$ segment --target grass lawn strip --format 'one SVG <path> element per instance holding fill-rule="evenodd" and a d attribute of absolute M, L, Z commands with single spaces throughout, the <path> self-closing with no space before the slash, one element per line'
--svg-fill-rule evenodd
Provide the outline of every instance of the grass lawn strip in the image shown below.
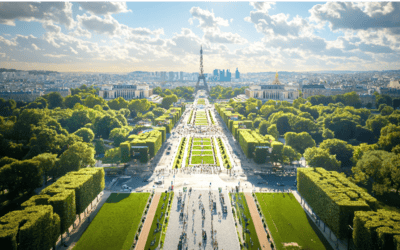
<path fill-rule="evenodd" d="M 249 223 L 247 227 L 249 229 L 250 233 L 250 234 L 243 232 L 245 233 L 241 234 L 244 235 L 244 239 L 246 243 L 247 249 L 256 250 L 261 249 L 261 248 L 252 218 L 249 209 L 247 205 L 246 199 L 243 193 L 234 193 L 232 194 L 235 198 L 235 206 L 237 213 L 237 215 L 242 226 L 242 230 L 244 231 L 245 229 L 245 221 L 243 215 L 248 219 L 248 223 Z M 253 246 L 251 246 L 250 238 L 250 236 L 253 242 Z M 238 200 L 240 196 L 241 200 Z M 239 205 L 241 204 L 242 206 Z"/>
<path fill-rule="evenodd" d="M 73 250 L 100 249 L 114 249 L 118 250 L 125 249 L 129 250 L 132 245 L 136 232 L 140 223 L 141 217 L 150 194 L 148 193 L 141 193 L 123 194 L 113 193 L 107 200 L 75 246 Z"/>
<path fill-rule="evenodd" d="M 305 212 L 292 194 L 278 193 L 256 193 L 257 199 L 261 207 L 262 212 L 275 243 L 278 250 L 283 249 L 299 249 L 296 247 L 284 246 L 283 243 L 296 243 L 303 249 L 313 249 L 317 250 L 326 248 L 308 221 L 307 216 Z"/>
<path fill-rule="evenodd" d="M 174 195 L 174 192 L 171 192 L 171 193 L 168 204 L 167 210 L 166 212 L 168 213 L 167 217 L 166 217 L 163 225 L 161 239 L 160 241 L 161 245 L 161 249 L 163 249 L 164 244 L 167 230 L 169 221 L 171 208 Z"/>
<path fill-rule="evenodd" d="M 202 156 L 203 162 L 205 164 L 214 164 L 214 160 L 213 156 Z"/>
<path fill-rule="evenodd" d="M 153 250 L 157 248 L 159 244 L 162 233 L 162 228 L 165 221 L 165 217 L 168 205 L 170 193 L 162 193 L 158 204 L 157 208 L 149 233 L 146 243 L 145 249 L 149 249 Z M 159 231 L 156 233 L 154 233 L 157 228 L 157 224 L 159 220 Z M 151 247 L 151 243 L 155 238 L 155 244 Z M 162 207 L 163 205 L 164 203 L 164 207 Z M 161 213 L 163 213 L 162 217 Z"/>

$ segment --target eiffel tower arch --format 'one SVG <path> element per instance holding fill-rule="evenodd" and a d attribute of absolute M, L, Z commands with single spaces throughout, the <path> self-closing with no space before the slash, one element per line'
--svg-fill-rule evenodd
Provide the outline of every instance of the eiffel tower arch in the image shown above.
<path fill-rule="evenodd" d="M 209 94 L 209 88 L 206 82 L 205 75 L 204 77 L 203 64 L 203 52 L 202 47 L 201 45 L 200 56 L 200 73 L 198 78 L 198 82 L 196 84 L 195 92 L 197 93 L 198 90 L 206 90 L 207 94 Z M 200 85 L 200 81 L 203 80 L 203 85 Z"/>

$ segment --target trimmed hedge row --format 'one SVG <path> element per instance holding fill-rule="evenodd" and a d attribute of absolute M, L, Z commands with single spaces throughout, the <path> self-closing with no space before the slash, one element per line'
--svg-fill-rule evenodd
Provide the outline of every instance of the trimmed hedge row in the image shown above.
<path fill-rule="evenodd" d="M 34 196 L 20 206 L 27 207 L 42 205 L 51 205 L 56 213 L 60 216 L 61 224 L 60 232 L 63 233 L 74 223 L 77 214 L 84 212 L 87 207 L 105 187 L 105 183 L 104 178 L 105 174 L 103 168 L 84 168 L 77 171 L 70 172 L 62 177 L 54 183 L 41 191 L 40 195 Z"/>
<path fill-rule="evenodd" d="M 356 248 L 362 250 L 373 250 L 377 249 L 394 250 L 400 250 L 400 213 L 395 212 L 391 211 L 387 211 L 382 209 L 376 212 L 372 211 L 355 211 L 354 224 L 353 238 Z"/>
<path fill-rule="evenodd" d="M 216 146 L 217 146 L 214 141 L 213 139 L 212 141 L 213 147 L 213 151 L 212 151 L 215 158 L 215 163 L 219 168 L 220 164 L 217 152 Z M 217 139 L 219 139 L 218 137 Z"/>
<path fill-rule="evenodd" d="M 188 143 L 187 155 L 185 167 L 188 167 L 189 166 L 189 162 L 191 155 L 191 151 L 193 139 L 194 138 L 190 137 Z"/>
<path fill-rule="evenodd" d="M 208 110 L 210 119 L 213 125 L 215 124 L 215 123 L 210 110 Z"/>
<path fill-rule="evenodd" d="M 132 146 L 147 146 L 149 149 L 150 158 L 154 157 L 160 148 L 161 148 L 163 136 L 161 131 L 157 130 L 152 130 L 152 131 L 142 134 L 129 136 L 130 142 L 121 143 L 120 146 L 121 148 L 121 156 L 123 159 L 122 152 L 122 147 L 121 145 L 126 144 L 124 145 L 129 145 L 129 149 Z M 124 154 L 129 153 L 129 152 L 124 151 Z"/>
<path fill-rule="evenodd" d="M 191 112 L 189 116 L 189 118 L 187 122 L 187 124 L 190 124 L 191 122 L 194 110 L 191 110 Z"/>
<path fill-rule="evenodd" d="M 342 239 L 348 236 L 348 225 L 353 224 L 354 212 L 357 211 L 367 211 L 372 209 L 375 210 L 377 205 L 377 200 L 355 184 L 351 182 L 344 176 L 334 171 L 327 171 L 322 168 L 297 168 L 297 174 L 298 190 L 301 195 L 307 202 L 321 219 L 335 234 L 338 238 Z"/>
<path fill-rule="evenodd" d="M 181 168 L 182 164 L 182 161 L 184 156 L 184 152 L 186 144 L 187 138 L 185 137 L 184 136 L 181 140 L 180 144 L 178 148 L 178 153 L 176 155 L 174 162 L 172 166 L 173 169 L 177 168 Z"/>
<path fill-rule="evenodd" d="M 219 148 L 223 162 L 223 165 L 228 169 L 230 169 L 232 166 L 230 158 L 225 147 L 223 142 L 221 138 L 216 138 Z"/>
<path fill-rule="evenodd" d="M 60 234 L 60 217 L 53 211 L 53 207 L 49 205 L 42 205 L 38 206 L 27 207 L 23 210 L 13 211 L 0 218 L 0 243 L 1 249 L 10 249 L 14 250 L 21 249 L 26 250 L 51 249 L 55 244 Z"/>
<path fill-rule="evenodd" d="M 185 107 L 173 107 L 166 111 L 163 115 L 159 117 L 154 120 L 155 125 L 157 125 L 159 122 L 163 124 L 162 127 L 163 125 L 166 129 L 166 133 L 171 133 L 171 131 L 174 126 L 179 120 L 179 119 L 182 115 L 182 114 L 185 109 Z"/>

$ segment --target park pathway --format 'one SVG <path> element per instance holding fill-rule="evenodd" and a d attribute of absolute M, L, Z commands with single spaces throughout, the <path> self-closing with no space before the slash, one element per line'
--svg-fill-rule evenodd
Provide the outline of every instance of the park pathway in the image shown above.
<path fill-rule="evenodd" d="M 248 205 L 251 215 L 257 234 L 262 250 L 271 250 L 270 243 L 268 242 L 267 235 L 264 229 L 262 221 L 260 217 L 255 203 L 251 194 L 252 193 L 245 193 L 246 201 Z"/>
<path fill-rule="evenodd" d="M 138 250 L 144 250 L 151 227 L 157 208 L 161 195 L 161 193 L 156 193 L 154 197 L 153 201 L 152 201 L 144 223 L 138 242 L 135 249 Z"/>

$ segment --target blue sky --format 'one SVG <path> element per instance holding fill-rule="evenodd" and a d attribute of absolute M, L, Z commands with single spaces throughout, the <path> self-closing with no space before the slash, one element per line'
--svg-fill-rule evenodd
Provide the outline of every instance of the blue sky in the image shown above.
<path fill-rule="evenodd" d="M 243 73 L 281 70 L 290 71 L 339 70 L 384 70 L 400 68 L 400 2 L 343 2 L 152 2 L 59 2 L 55 3 L 45 2 L 16 3 L 2 2 L 0 6 L 0 67 L 22 69 L 46 69 L 64 72 L 129 72 L 137 70 L 158 71 L 176 71 L 197 72 L 199 65 L 199 48 L 203 44 L 205 72 L 210 73 L 216 68 L 234 70 L 237 66 Z"/>

